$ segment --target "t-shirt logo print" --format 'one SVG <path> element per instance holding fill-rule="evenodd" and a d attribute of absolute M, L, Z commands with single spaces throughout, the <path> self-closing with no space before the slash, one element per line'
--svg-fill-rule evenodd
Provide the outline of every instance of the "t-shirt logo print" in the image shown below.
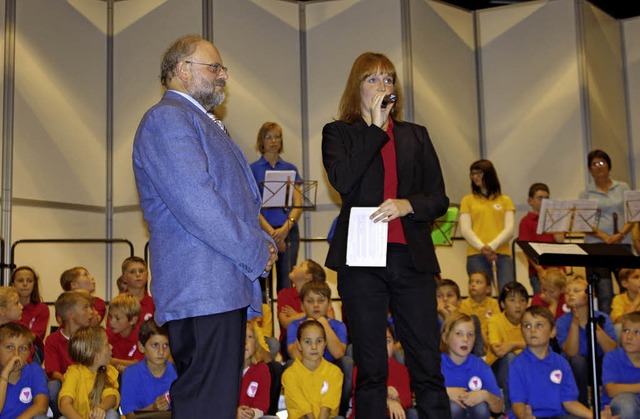
<path fill-rule="evenodd" d="M 550 375 L 550 379 L 553 383 L 558 384 L 560 384 L 562 381 L 562 371 L 560 370 L 553 370 Z"/>
<path fill-rule="evenodd" d="M 19 400 L 23 403 L 30 403 L 33 399 L 32 391 L 30 387 L 26 387 L 21 390 L 19 397 Z"/>
<path fill-rule="evenodd" d="M 253 398 L 256 396 L 258 388 L 258 383 L 254 381 L 252 381 L 249 385 L 247 389 L 247 395 L 252 398 Z"/>
<path fill-rule="evenodd" d="M 324 381 L 321 389 L 320 394 L 322 395 L 326 394 L 329 389 L 329 383 L 326 381 Z"/>
<path fill-rule="evenodd" d="M 471 391 L 477 391 L 482 389 L 483 388 L 483 384 L 481 378 L 477 376 L 472 376 L 468 383 L 468 386 Z"/>

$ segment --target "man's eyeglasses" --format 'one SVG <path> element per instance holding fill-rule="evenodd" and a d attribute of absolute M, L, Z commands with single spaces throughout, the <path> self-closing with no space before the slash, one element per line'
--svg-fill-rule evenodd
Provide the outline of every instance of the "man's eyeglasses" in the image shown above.
<path fill-rule="evenodd" d="M 185 63 L 192 64 L 194 64 L 206 66 L 210 68 L 214 74 L 218 75 L 221 71 L 223 71 L 228 74 L 228 68 L 218 63 L 209 64 L 207 63 L 203 63 L 191 61 L 185 61 Z"/>

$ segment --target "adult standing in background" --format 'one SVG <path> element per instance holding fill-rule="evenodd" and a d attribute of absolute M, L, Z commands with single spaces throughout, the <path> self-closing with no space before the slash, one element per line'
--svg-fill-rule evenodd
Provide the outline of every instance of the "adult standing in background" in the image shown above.
<path fill-rule="evenodd" d="M 167 89 L 161 101 L 150 109 L 142 118 L 134 140 L 133 165 L 141 206 L 150 233 L 151 289 L 156 305 L 155 319 L 159 325 L 166 323 L 178 377 L 171 388 L 174 418 L 211 418 L 213 408 L 218 418 L 235 418 L 239 394 L 244 348 L 247 305 L 260 312 L 261 294 L 257 278 L 271 269 L 276 257 L 276 249 L 270 237 L 260 229 L 258 218 L 261 201 L 258 189 L 242 150 L 206 113 L 223 102 L 228 74 L 218 51 L 213 44 L 197 36 L 185 36 L 173 42 L 162 59 L 161 82 Z"/>
<path fill-rule="evenodd" d="M 491 161 L 483 159 L 473 162 L 470 167 L 470 176 L 472 193 L 463 197 L 461 202 L 459 222 L 462 235 L 468 243 L 467 252 L 467 274 L 483 270 L 491 278 L 497 276 L 498 294 L 500 293 L 504 285 L 514 280 L 513 265 L 509 240 L 513 236 L 514 229 L 515 207 L 510 197 L 501 193 L 501 186 L 495 168 Z"/>
<path fill-rule="evenodd" d="M 260 211 L 260 224 L 264 231 L 271 235 L 278 247 L 279 255 L 276 263 L 277 287 L 277 293 L 283 288 L 290 287 L 289 273 L 297 263 L 299 244 L 299 234 L 298 221 L 302 212 L 300 194 L 294 193 L 293 208 L 265 208 Z M 274 122 L 265 122 L 258 131 L 257 137 L 256 148 L 262 155 L 260 159 L 251 164 L 251 169 L 262 194 L 264 189 L 265 171 L 270 170 L 291 170 L 296 172 L 295 181 L 301 180 L 296 166 L 283 160 L 280 155 L 283 151 L 283 134 L 281 126 Z M 277 188 L 281 185 L 268 185 L 272 188 Z"/>
<path fill-rule="evenodd" d="M 594 199 L 598 201 L 598 208 L 600 212 L 598 224 L 593 233 L 585 236 L 585 243 L 625 244 L 631 249 L 632 239 L 629 233 L 633 227 L 633 223 L 625 223 L 624 212 L 624 191 L 630 190 L 628 184 L 611 179 L 610 172 L 612 166 L 610 157 L 606 152 L 597 149 L 590 152 L 587 157 L 588 169 L 593 181 L 589 183 L 587 189 L 581 193 L 580 199 Z M 596 283 L 595 287 L 598 300 L 598 310 L 610 314 L 613 295 L 613 285 L 611 277 L 611 270 L 604 268 L 587 268 L 587 276 L 596 275 L 599 279 Z"/>
<path fill-rule="evenodd" d="M 388 309 L 392 312 L 396 333 L 403 347 L 420 418 L 450 418 L 449 402 L 440 369 L 439 342 L 434 274 L 440 272 L 430 234 L 431 222 L 447 211 L 449 201 L 445 193 L 444 183 L 437 155 L 425 127 L 401 121 L 401 91 L 393 63 L 383 54 L 366 52 L 355 60 L 341 99 L 338 120 L 324 126 L 322 143 L 323 161 L 330 183 L 341 194 L 342 206 L 325 265 L 337 271 L 339 292 L 343 302 L 352 339 L 355 362 L 358 367 L 355 396 L 357 418 L 371 419 L 386 418 L 388 359 L 385 342 Z M 346 265 L 347 239 L 351 207 L 378 207 L 371 217 L 375 222 L 388 222 L 387 267 L 352 267 Z M 395 103 L 383 103 L 383 97 L 395 92 L 399 100 Z"/>

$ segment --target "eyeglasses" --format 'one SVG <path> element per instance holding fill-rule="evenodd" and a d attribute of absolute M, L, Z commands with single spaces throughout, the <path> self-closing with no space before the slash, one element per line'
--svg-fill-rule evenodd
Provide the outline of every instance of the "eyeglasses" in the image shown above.
<path fill-rule="evenodd" d="M 209 63 L 204 63 L 189 61 L 185 61 L 185 63 L 190 64 L 194 64 L 206 66 L 210 68 L 215 75 L 217 75 L 222 71 L 223 71 L 228 74 L 228 68 L 218 63 L 208 64 Z"/>
<path fill-rule="evenodd" d="M 273 135 L 275 136 L 270 135 L 266 135 L 264 138 L 264 141 L 281 141 L 282 137 L 281 135 Z"/>
<path fill-rule="evenodd" d="M 479 176 L 477 177 L 483 176 L 484 172 L 481 170 L 472 170 L 470 173 L 470 177 Z"/>
<path fill-rule="evenodd" d="M 605 161 L 595 161 L 591 163 L 591 166 L 596 167 L 607 165 Z"/>

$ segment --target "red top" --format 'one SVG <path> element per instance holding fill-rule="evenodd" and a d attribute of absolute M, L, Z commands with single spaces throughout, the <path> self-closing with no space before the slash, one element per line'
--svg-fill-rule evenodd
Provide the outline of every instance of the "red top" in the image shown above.
<path fill-rule="evenodd" d="M 297 288 L 293 287 L 291 288 L 284 288 L 279 291 L 277 295 L 277 314 L 279 315 L 285 306 L 289 306 L 293 308 L 296 312 L 303 313 L 302 304 Z M 286 335 L 287 329 L 281 326 L 280 331 L 280 342 L 286 342 Z"/>
<path fill-rule="evenodd" d="M 69 338 L 62 334 L 60 327 L 55 332 L 49 335 L 45 341 L 45 348 L 44 350 L 45 360 L 44 364 L 46 373 L 50 379 L 53 372 L 58 372 L 64 374 L 70 365 L 74 364 L 68 352 L 67 346 Z"/>
<path fill-rule="evenodd" d="M 397 167 L 395 141 L 395 137 L 393 131 L 393 121 L 389 117 L 389 124 L 386 132 L 389 137 L 389 141 L 385 144 L 381 150 L 384 168 L 384 185 L 383 200 L 392 199 L 397 199 L 397 193 L 398 184 L 397 173 Z M 400 217 L 388 223 L 388 242 L 406 244 L 406 239 L 402 227 Z"/>
<path fill-rule="evenodd" d="M 557 303 L 556 313 L 554 313 L 555 320 L 557 321 L 559 317 L 571 311 L 567 305 L 566 307 L 565 295 L 563 292 L 560 296 L 558 304 Z M 549 304 L 543 301 L 539 292 L 532 297 L 531 306 L 541 306 L 549 308 Z"/>
<path fill-rule="evenodd" d="M 525 241 L 547 242 L 550 243 L 555 242 L 554 235 L 549 233 L 541 234 L 536 233 L 539 217 L 539 215 L 529 211 L 526 216 L 520 221 L 518 239 Z M 529 276 L 536 274 L 535 268 L 529 261 Z"/>
<path fill-rule="evenodd" d="M 141 307 L 141 312 L 140 316 L 139 323 L 140 324 L 145 321 L 154 316 L 155 312 L 155 305 L 153 300 L 151 296 L 146 292 L 144 296 L 140 301 Z"/>
<path fill-rule="evenodd" d="M 407 367 L 398 362 L 393 356 L 389 358 L 388 371 L 387 387 L 392 386 L 398 391 L 402 407 L 406 410 L 412 406 L 412 393 L 410 387 L 410 378 Z M 357 373 L 357 365 L 353 371 L 352 410 L 349 419 L 355 418 L 355 412 L 356 408 L 355 399 L 353 396 L 355 394 Z"/>
<path fill-rule="evenodd" d="M 94 310 L 99 314 L 100 318 L 100 324 L 103 320 L 106 312 L 106 306 L 105 301 L 98 297 L 94 296 L 92 296 L 93 300 Z"/>
<path fill-rule="evenodd" d="M 143 353 L 139 352 L 137 344 L 138 342 L 138 326 L 126 337 L 123 337 L 119 334 L 115 334 L 109 329 L 106 330 L 109 342 L 112 346 L 112 357 L 117 359 L 128 360 L 135 360 L 140 361 L 145 358 Z"/>
<path fill-rule="evenodd" d="M 35 344 L 44 350 L 44 340 L 46 333 L 50 315 L 49 307 L 43 303 L 34 304 L 30 302 L 25 306 L 23 308 L 21 320 L 18 322 L 31 330 L 36 337 Z"/>
<path fill-rule="evenodd" d="M 248 370 L 243 375 L 241 385 L 241 389 L 239 401 L 239 406 L 246 406 L 260 410 L 266 415 L 270 404 L 270 395 L 271 377 L 268 366 L 263 361 L 249 366 Z"/>

